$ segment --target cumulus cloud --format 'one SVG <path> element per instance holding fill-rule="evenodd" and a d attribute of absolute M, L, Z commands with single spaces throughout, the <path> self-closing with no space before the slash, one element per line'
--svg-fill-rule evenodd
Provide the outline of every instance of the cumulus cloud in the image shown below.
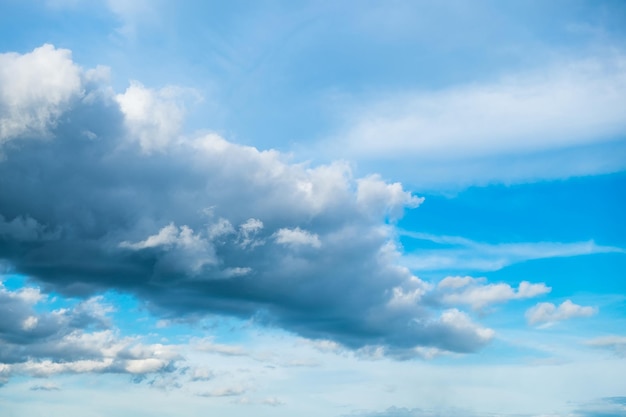
<path fill-rule="evenodd" d="M 297 227 L 293 229 L 283 228 L 277 231 L 274 236 L 277 243 L 288 246 L 310 246 L 314 248 L 318 248 L 322 245 L 318 235 L 308 232 Z"/>
<path fill-rule="evenodd" d="M 560 321 L 582 317 L 590 317 L 597 313 L 597 308 L 589 306 L 583 306 L 575 304 L 571 300 L 567 300 L 557 306 L 552 303 L 539 303 L 527 310 L 526 315 L 527 320 L 530 325 L 537 325 L 550 326 Z"/>
<path fill-rule="evenodd" d="M 147 88 L 137 81 L 133 81 L 124 93 L 116 95 L 116 99 L 124 116 L 125 122 L 132 139 L 138 141 L 143 151 L 148 152 L 164 150 L 169 142 L 177 140 L 184 117 L 184 100 L 185 96 L 193 93 L 193 91 L 171 86 L 156 90 Z"/>
<path fill-rule="evenodd" d="M 182 269 L 186 268 L 193 272 L 200 271 L 204 265 L 217 263 L 214 247 L 211 242 L 197 234 L 190 228 L 184 225 L 180 228 L 171 223 L 164 227 L 157 233 L 148 237 L 144 240 L 135 243 L 124 241 L 119 244 L 120 247 L 135 250 L 141 250 L 153 248 L 162 248 L 166 253 L 163 259 L 167 259 L 173 265 L 178 263 Z"/>
<path fill-rule="evenodd" d="M 82 93 L 83 83 L 81 69 L 72 60 L 71 51 L 64 49 L 56 49 L 53 45 L 46 44 L 28 53 L 22 55 L 15 53 L 4 53 L 0 54 L 0 131 L 0 152 L 7 141 L 28 135 L 34 135 L 47 138 L 49 129 L 55 125 L 59 116 L 67 109 L 71 101 Z"/>
<path fill-rule="evenodd" d="M 357 180 L 357 201 L 362 210 L 378 215 L 381 211 L 389 215 L 393 218 L 401 217 L 403 211 L 405 207 L 416 208 L 424 201 L 424 198 L 417 197 L 406 191 L 404 191 L 400 183 L 387 184 L 381 179 L 379 175 L 372 175 L 367 177 Z"/>
<path fill-rule="evenodd" d="M 5 158 L 0 164 L 0 214 L 4 222 L 0 239 L 0 255 L 16 272 L 30 275 L 47 289 L 85 297 L 110 288 L 136 295 L 165 319 L 200 316 L 207 313 L 232 315 L 283 328 L 307 338 L 329 340 L 353 349 L 382 347 L 389 352 L 410 352 L 418 346 L 462 352 L 475 351 L 490 340 L 492 333 L 457 310 L 442 312 L 421 302 L 422 281 L 398 263 L 399 252 L 391 225 L 408 208 L 415 208 L 423 201 L 395 183 L 389 184 L 376 175 L 355 179 L 348 165 L 342 162 L 314 167 L 293 162 L 279 152 L 234 144 L 213 133 L 178 137 L 179 113 L 169 105 L 169 96 L 161 90 L 152 90 L 135 83 L 122 95 L 114 95 L 108 86 L 88 84 L 79 70 L 78 96 L 67 109 L 45 113 L 49 140 L 22 140 L 19 147 L 6 148 Z M 2 100 L 3 117 L 30 111 L 40 103 Z M 66 51 L 45 47 L 53 57 L 44 65 L 77 68 Z M 160 362 L 145 361 L 124 364 L 130 373 L 158 369 Z M 40 139 L 41 130 L 7 131 L 6 138 Z M 29 76 L 16 71 L 5 71 L 2 82 Z"/>
<path fill-rule="evenodd" d="M 48 302 L 48 297 L 40 292 L 38 288 L 26 287 L 16 290 L 10 290 L 0 285 L 0 315 L 3 319 L 0 323 L 0 374 L 5 380 L 14 375 L 28 375 L 38 377 L 46 377 L 61 373 L 126 373 L 134 375 L 142 375 L 172 370 L 174 363 L 181 358 L 174 347 L 157 344 L 146 345 L 131 337 L 120 337 L 111 326 L 107 315 L 112 311 L 111 307 L 103 303 L 100 296 L 81 301 L 69 308 L 56 309 L 43 314 L 37 311 Z M 39 390 L 52 390 L 42 385 L 37 385 Z"/>
<path fill-rule="evenodd" d="M 453 276 L 445 278 L 438 283 L 437 288 L 436 296 L 442 303 L 458 305 L 464 304 L 470 306 L 474 309 L 478 310 L 495 303 L 502 303 L 510 300 L 530 298 L 546 294 L 552 290 L 543 283 L 533 284 L 527 281 L 522 281 L 516 289 L 505 283 L 486 284 L 486 278 L 478 278 Z"/>

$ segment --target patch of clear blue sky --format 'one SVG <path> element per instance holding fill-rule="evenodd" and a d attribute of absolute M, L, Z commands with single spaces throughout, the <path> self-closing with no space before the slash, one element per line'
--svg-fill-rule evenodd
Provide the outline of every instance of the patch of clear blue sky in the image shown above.
<path fill-rule="evenodd" d="M 451 195 L 437 194 L 419 194 L 427 199 L 418 209 L 408 211 L 398 226 L 402 228 L 437 235 L 459 236 L 482 242 L 538 242 L 542 241 L 571 242 L 595 240 L 597 244 L 626 248 L 626 221 L 621 221 L 626 203 L 626 173 L 572 178 L 566 180 L 544 181 L 529 184 L 507 185 L 493 185 L 485 187 L 473 187 Z M 402 241 L 409 251 L 415 240 L 406 239 Z"/>
<path fill-rule="evenodd" d="M 626 175 L 622 173 L 608 175 L 584 177 L 509 186 L 497 185 L 486 187 L 474 187 L 450 196 L 425 194 L 426 200 L 419 208 L 409 211 L 399 223 L 399 228 L 440 236 L 457 236 L 484 243 L 558 242 L 567 243 L 594 241 L 599 245 L 626 249 L 626 222 L 622 221 L 624 208 L 626 204 Z M 545 282 L 554 288 L 550 296 L 559 297 L 566 296 L 575 291 L 626 293 L 626 282 L 623 275 L 626 270 L 626 253 L 600 253 L 580 256 L 530 260 L 511 265 L 501 270 L 490 272 L 468 270 L 464 273 L 474 273 L 494 280 L 514 283 L 524 280 Z M 401 240 L 406 253 L 447 246 L 403 236 Z M 441 277 L 442 271 L 421 274 L 425 277 Z"/>

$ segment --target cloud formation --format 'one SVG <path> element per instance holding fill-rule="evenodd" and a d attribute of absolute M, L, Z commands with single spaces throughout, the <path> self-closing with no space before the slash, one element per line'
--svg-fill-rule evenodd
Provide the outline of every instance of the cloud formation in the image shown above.
<path fill-rule="evenodd" d="M 532 298 L 537 296 L 546 294 L 552 290 L 543 283 L 536 284 L 532 284 L 527 281 L 522 281 L 516 289 L 505 283 L 489 284 L 485 284 L 486 278 L 473 278 L 468 276 L 464 277 L 453 276 L 445 278 L 438 283 L 437 287 L 439 299 L 445 304 L 466 304 L 477 310 L 481 309 L 491 304 L 506 302 L 510 300 Z"/>
<path fill-rule="evenodd" d="M 586 306 L 577 305 L 570 300 L 567 300 L 557 306 L 552 303 L 547 302 L 543 303 L 539 303 L 527 310 L 526 315 L 527 320 L 530 325 L 538 325 L 549 326 L 561 321 L 581 317 L 590 317 L 597 313 L 597 308 Z"/>
<path fill-rule="evenodd" d="M 477 415 L 468 410 L 449 409 L 447 410 L 428 410 L 417 408 L 396 407 L 394 406 L 383 411 L 377 412 L 360 412 L 342 416 L 343 417 L 454 417 L 462 415 L 467 416 L 473 416 Z"/>
<path fill-rule="evenodd" d="M 381 346 L 395 352 L 412 352 L 419 346 L 459 352 L 472 352 L 493 338 L 493 331 L 476 324 L 463 311 L 432 309 L 423 304 L 420 296 L 428 285 L 397 264 L 399 255 L 389 223 L 400 217 L 406 208 L 416 208 L 423 200 L 375 175 L 355 179 L 347 163 L 339 162 L 315 167 L 291 162 L 282 153 L 234 144 L 215 134 L 183 136 L 176 133 L 182 117 L 162 90 L 154 91 L 135 83 L 122 95 L 115 95 L 106 84 L 96 82 L 71 61 L 70 52 L 47 45 L 26 55 L 4 54 L 2 60 L 8 62 L 2 78 L 3 85 L 19 79 L 26 85 L 41 73 L 77 72 L 76 79 L 57 100 L 57 84 L 43 84 L 37 94 L 46 99 L 34 101 L 2 99 L 0 116 L 7 126 L 20 126 L 21 114 L 45 114 L 37 129 L 4 129 L 4 159 L 0 164 L 0 255 L 14 270 L 38 280 L 45 288 L 85 297 L 110 288 L 135 294 L 165 319 L 213 313 L 255 318 L 257 322 L 279 326 L 308 338 L 332 340 L 350 348 Z M 145 372 L 158 369 L 163 363 L 133 362 L 128 372 Z M 20 71 L 24 57 L 29 57 L 30 71 Z M 88 337 L 106 339 L 113 337 L 105 332 Z"/>
<path fill-rule="evenodd" d="M 41 377 L 62 373 L 125 373 L 136 375 L 172 371 L 175 367 L 175 362 L 181 358 L 173 347 L 157 344 L 149 345 L 143 344 L 131 337 L 120 337 L 110 323 L 107 315 L 113 310 L 101 302 L 101 297 L 88 298 L 68 308 L 61 308 L 43 313 L 37 312 L 38 308 L 48 302 L 48 297 L 35 288 L 26 287 L 13 291 L 6 288 L 0 284 L 0 347 L 0 383 L 6 382 L 11 375 L 26 375 Z M 59 389 L 49 385 L 37 385 L 31 389 L 44 390 Z"/>
<path fill-rule="evenodd" d="M 343 155 L 374 166 L 382 161 L 392 162 L 420 184 L 453 183 L 464 185 L 498 180 L 506 182 L 610 172 L 625 168 L 626 158 L 623 138 L 626 131 L 626 122 L 620 109 L 626 98 L 626 54 L 618 50 L 611 53 L 560 62 L 538 71 L 507 75 L 497 82 L 456 86 L 438 91 L 405 91 L 371 99 L 360 99 L 343 118 L 347 120 L 345 129 L 323 144 L 324 148 L 332 148 L 332 154 Z"/>
<path fill-rule="evenodd" d="M 364 115 L 347 135 L 347 145 L 356 152 L 372 155 L 389 154 L 396 155 L 406 152 L 436 158 L 442 158 L 532 151 L 569 146 L 601 140 L 610 140 L 626 131 L 626 124 L 619 108 L 626 97 L 626 59 L 622 54 L 604 59 L 592 59 L 562 64 L 550 71 L 512 76 L 493 84 L 465 86 L 434 93 L 408 93 L 379 103 L 366 111 Z"/>
<path fill-rule="evenodd" d="M 610 335 L 596 338 L 588 341 L 585 344 L 589 346 L 602 349 L 606 349 L 612 351 L 619 356 L 626 356 L 626 336 Z"/>
<path fill-rule="evenodd" d="M 420 241 L 431 242 L 440 246 L 435 249 L 423 249 L 408 254 L 403 257 L 403 264 L 415 271 L 457 270 L 472 271 L 495 271 L 516 263 L 529 260 L 586 255 L 601 253 L 626 253 L 623 248 L 599 245 L 593 241 L 565 243 L 557 242 L 527 242 L 492 244 L 474 241 L 463 237 L 453 236 L 436 236 L 431 234 L 402 231 L 399 233 L 404 237 Z"/>
<path fill-rule="evenodd" d="M 0 119 L 0 150 L 7 141 L 29 134 L 43 137 L 47 136 L 48 128 L 55 124 L 58 118 L 68 107 L 72 100 L 80 95 L 83 85 L 83 77 L 87 75 L 71 60 L 71 51 L 62 49 L 55 49 L 52 45 L 46 44 L 29 53 L 22 55 L 11 53 L 0 54 Z"/>
<path fill-rule="evenodd" d="M 622 397 L 610 397 L 602 398 L 582 404 L 574 411 L 573 416 L 578 417 L 622 417 L 626 416 L 626 397 L 620 396 Z"/>

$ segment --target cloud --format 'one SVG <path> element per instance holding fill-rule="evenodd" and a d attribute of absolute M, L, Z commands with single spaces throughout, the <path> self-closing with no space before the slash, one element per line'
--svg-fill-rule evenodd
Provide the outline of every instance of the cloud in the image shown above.
<path fill-rule="evenodd" d="M 64 49 L 56 49 L 53 45 L 46 44 L 26 54 L 4 53 L 0 54 L 0 119 L 0 153 L 7 142 L 28 135 L 35 135 L 41 138 L 49 137 L 49 129 L 55 125 L 58 117 L 68 108 L 72 100 L 81 94 L 83 87 L 83 75 L 80 68 L 72 60 L 71 51 Z"/>
<path fill-rule="evenodd" d="M 489 284 L 485 284 L 486 278 L 459 277 L 455 276 L 453 277 L 447 277 L 440 281 L 437 286 L 436 298 L 442 303 L 459 305 L 463 304 L 471 306 L 474 310 L 479 310 L 489 305 L 496 303 L 503 303 L 511 300 L 531 298 L 549 293 L 552 290 L 543 283 L 533 284 L 523 280 L 518 286 L 517 290 L 505 283 Z"/>
<path fill-rule="evenodd" d="M 196 339 L 191 341 L 191 344 L 195 350 L 205 352 L 216 353 L 221 355 L 230 356 L 247 356 L 250 354 L 243 347 L 235 345 L 230 345 L 215 343 L 209 339 Z"/>
<path fill-rule="evenodd" d="M 132 139 L 138 141 L 143 151 L 147 153 L 154 151 L 164 150 L 169 142 L 177 140 L 184 117 L 184 107 L 185 97 L 196 94 L 191 90 L 173 86 L 165 87 L 158 90 L 150 90 L 137 81 L 133 81 L 124 93 L 115 95 L 115 99 L 118 103 L 124 116 L 126 126 Z"/>
<path fill-rule="evenodd" d="M 29 389 L 32 391 L 60 391 L 61 389 L 60 387 L 54 384 L 50 383 L 45 383 L 47 384 L 42 384 L 34 385 Z"/>
<path fill-rule="evenodd" d="M 597 308 L 586 306 L 582 306 L 575 304 L 570 300 L 566 300 L 558 306 L 552 303 L 539 303 L 533 307 L 527 310 L 526 315 L 527 320 L 530 325 L 538 325 L 549 326 L 561 321 L 581 317 L 589 317 L 597 313 Z"/>
<path fill-rule="evenodd" d="M 165 256 L 172 265 L 177 264 L 183 269 L 187 268 L 192 272 L 198 272 L 206 265 L 215 264 L 217 261 L 215 253 L 215 249 L 210 241 L 195 233 L 192 229 L 185 225 L 179 228 L 172 223 L 164 227 L 157 233 L 148 237 L 144 240 L 134 243 L 124 241 L 119 244 L 120 247 L 138 251 L 153 248 L 162 248 L 166 254 Z"/>
<path fill-rule="evenodd" d="M 586 345 L 597 348 L 605 349 L 613 351 L 616 355 L 621 356 L 626 356 L 626 336 L 611 335 L 593 339 L 585 342 Z"/>
<path fill-rule="evenodd" d="M 295 247 L 300 246 L 310 246 L 314 248 L 320 248 L 321 243 L 318 235 L 308 232 L 297 227 L 294 229 L 286 229 L 288 228 L 279 229 L 274 235 L 276 242 L 283 245 Z"/>
<path fill-rule="evenodd" d="M 396 407 L 394 406 L 380 412 L 358 412 L 342 416 L 345 417 L 437 417 L 469 416 L 474 416 L 477 415 L 468 410 L 449 409 L 447 410 L 428 410 L 417 408 Z"/>
<path fill-rule="evenodd" d="M 285 404 L 283 401 L 276 397 L 270 397 L 263 399 L 261 403 L 265 405 L 268 405 L 274 407 L 281 406 Z"/>
<path fill-rule="evenodd" d="M 376 166 L 382 164 L 391 169 L 398 166 L 417 183 L 451 182 L 464 185 L 492 181 L 523 181 L 545 177 L 552 178 L 594 172 L 609 172 L 624 168 L 626 161 L 623 138 L 626 131 L 626 123 L 620 109 L 626 98 L 626 55 L 619 51 L 612 54 L 568 61 L 532 72 L 509 75 L 496 82 L 458 86 L 438 91 L 411 91 L 375 98 L 353 107 L 343 118 L 348 120 L 346 128 L 323 145 L 329 152 L 358 160 L 362 163 Z M 580 150 L 566 155 L 569 164 L 553 165 L 564 156 L 560 151 Z M 583 150 L 587 147 L 612 143 L 610 147 L 593 148 L 592 152 Z M 619 156 L 611 157 L 611 152 L 618 152 Z"/>
<path fill-rule="evenodd" d="M 196 394 L 199 396 L 206 397 L 230 397 L 243 395 L 248 390 L 242 387 L 236 386 L 234 387 L 226 387 L 214 389 L 214 390 L 200 393 Z"/>
<path fill-rule="evenodd" d="M 414 196 L 402 189 L 402 185 L 399 183 L 388 184 L 381 180 L 380 175 L 373 175 L 357 180 L 357 201 L 362 209 L 369 211 L 376 215 L 381 212 L 388 214 L 393 218 L 401 217 L 403 208 L 405 207 L 416 208 L 424 201 L 424 198 Z"/>
<path fill-rule="evenodd" d="M 488 342 L 492 331 L 476 324 L 460 312 L 439 310 L 420 303 L 419 288 L 425 284 L 399 263 L 393 224 L 407 208 L 416 208 L 423 200 L 403 189 L 400 183 L 387 183 L 377 176 L 355 178 L 345 161 L 319 166 L 295 163 L 279 151 L 236 145 L 213 133 L 179 136 L 174 126 L 179 126 L 179 113 L 170 110 L 166 93 L 134 84 L 122 95 L 115 95 L 103 80 L 86 82 L 86 72 L 79 72 L 77 92 L 66 108 L 60 104 L 47 114 L 45 142 L 39 129 L 20 131 L 20 146 L 5 148 L 5 158 L 0 164 L 0 214 L 3 220 L 0 236 L 0 256 L 17 272 L 36 279 L 47 290 L 85 297 L 110 289 L 134 294 L 154 312 L 169 320 L 213 314 L 230 315 L 276 326 L 310 339 L 331 340 L 351 349 L 383 347 L 388 351 L 410 351 L 417 346 L 471 353 Z M 34 63 L 55 73 L 55 66 L 75 68 L 67 51 L 46 47 L 46 52 L 56 58 Z M 24 100 L 2 102 L 3 116 L 32 112 L 40 103 Z M 157 363 L 146 361 L 127 364 L 127 371 L 142 372 L 159 368 Z M 5 72 L 3 82 L 8 83 L 38 72 Z M 404 295 L 401 303 L 392 302 L 397 294 Z M 13 54 L 10 59 L 21 60 L 21 55 Z"/>
<path fill-rule="evenodd" d="M 49 231 L 35 220 L 28 216 L 20 216 L 16 217 L 10 222 L 6 221 L 2 215 L 0 215 L 0 235 L 4 235 L 12 239 L 24 241 L 35 241 L 55 238 L 54 232 Z"/>
<path fill-rule="evenodd" d="M 626 253 L 623 248 L 599 245 L 592 241 L 567 243 L 555 242 L 530 242 L 491 244 L 454 236 L 438 236 L 429 234 L 404 231 L 400 231 L 400 235 L 408 238 L 435 243 L 441 246 L 433 250 L 427 249 L 421 249 L 403 256 L 402 263 L 413 270 L 418 271 L 454 270 L 473 271 L 495 271 L 515 263 L 523 262 L 528 260 L 577 256 L 601 253 Z"/>
<path fill-rule="evenodd" d="M 626 417 L 626 397 L 606 397 L 580 405 L 579 408 L 574 411 L 573 416 L 578 417 Z"/>
<path fill-rule="evenodd" d="M 153 9 L 159 2 L 151 2 L 147 0 L 139 0 L 131 2 L 127 2 L 119 0 L 106 0 L 106 4 L 112 12 L 116 14 L 123 24 L 117 30 L 123 36 L 132 38 L 136 35 L 138 23 L 139 23 L 148 19 L 156 19 L 156 14 Z"/>
<path fill-rule="evenodd" d="M 48 297 L 40 292 L 38 288 L 26 287 L 12 291 L 0 285 L 0 314 L 3 318 L 0 324 L 0 374 L 4 380 L 13 375 L 28 375 L 38 377 L 46 377 L 61 373 L 126 373 L 134 375 L 142 375 L 167 371 L 173 369 L 174 362 L 181 358 L 174 347 L 157 344 L 145 345 L 130 337 L 120 337 L 110 324 L 107 314 L 113 311 L 111 307 L 102 303 L 101 297 L 90 298 L 77 303 L 71 307 L 58 309 L 43 313 L 37 312 L 48 303 Z"/>
<path fill-rule="evenodd" d="M 194 382 L 197 381 L 207 381 L 211 380 L 215 378 L 215 374 L 212 370 L 205 368 L 194 368 L 190 373 L 190 381 Z"/>

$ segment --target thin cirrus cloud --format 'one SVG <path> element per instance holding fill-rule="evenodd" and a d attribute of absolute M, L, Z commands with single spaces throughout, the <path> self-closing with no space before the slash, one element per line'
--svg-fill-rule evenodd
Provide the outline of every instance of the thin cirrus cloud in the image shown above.
<path fill-rule="evenodd" d="M 585 342 L 586 345 L 591 347 L 613 351 L 616 355 L 621 356 L 626 356 L 626 336 L 612 335 L 604 336 L 589 340 Z"/>
<path fill-rule="evenodd" d="M 434 92 L 412 91 L 370 100 L 365 104 L 353 106 L 353 110 L 346 115 L 346 128 L 325 144 L 333 153 L 347 155 L 368 165 L 389 167 L 389 160 L 400 165 L 408 181 L 424 183 L 454 182 L 465 185 L 493 180 L 511 182 L 615 171 L 626 166 L 624 143 L 626 123 L 621 110 L 626 99 L 626 57 L 619 51 L 606 55 L 574 59 L 540 71 L 509 75 L 494 83 L 465 85 Z"/>
<path fill-rule="evenodd" d="M 399 235 L 418 241 L 432 242 L 441 246 L 435 250 L 423 250 L 415 251 L 403 256 L 402 262 L 405 266 L 417 271 L 458 270 L 485 271 L 495 271 L 510 265 L 528 260 L 587 255 L 602 253 L 625 253 L 624 249 L 618 247 L 598 245 L 593 241 L 566 243 L 556 242 L 529 242 L 493 244 L 475 241 L 457 236 L 440 236 L 403 230 Z"/>
<path fill-rule="evenodd" d="M 404 190 L 400 183 L 387 183 L 375 174 L 355 179 L 349 166 L 341 161 L 316 167 L 292 163 L 282 153 L 234 144 L 213 133 L 191 136 L 174 135 L 181 113 L 167 110 L 170 97 L 133 83 L 122 99 L 101 79 L 97 80 L 73 62 L 69 51 L 45 45 L 29 53 L 1 55 L 2 60 L 10 63 L 2 76 L 3 85 L 16 81 L 28 87 L 30 76 L 40 78 L 36 101 L 21 97 L 22 90 L 14 90 L 15 99 L 2 101 L 2 125 L 23 127 L 4 131 L 3 159 L 0 163 L 0 216 L 0 255 L 15 271 L 32 277 L 48 288 L 66 294 L 88 296 L 109 289 L 131 293 L 148 302 L 153 311 L 169 319 L 208 313 L 231 315 L 270 323 L 307 338 L 332 340 L 350 348 L 380 347 L 398 355 L 415 353 L 418 346 L 457 352 L 473 352 L 493 339 L 493 331 L 473 322 L 468 315 L 455 309 L 429 308 L 421 302 L 422 287 L 428 286 L 397 263 L 400 254 L 391 225 L 405 210 L 418 207 L 424 200 Z M 45 115 L 34 131 L 19 115 Z M 172 114 L 172 121 L 149 122 L 150 109 L 159 109 L 160 119 Z M 77 77 L 64 79 L 68 67 Z"/>

